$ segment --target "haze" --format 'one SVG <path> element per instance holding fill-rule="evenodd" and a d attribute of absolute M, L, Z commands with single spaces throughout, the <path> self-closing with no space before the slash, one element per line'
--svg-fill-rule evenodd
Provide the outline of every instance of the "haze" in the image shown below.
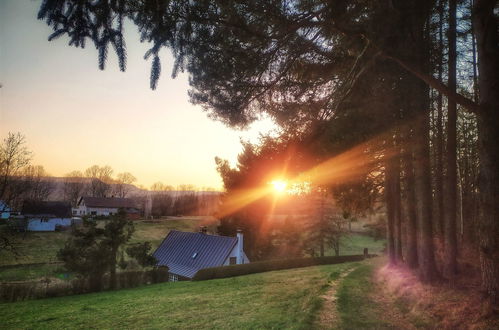
<path fill-rule="evenodd" d="M 137 177 L 138 183 L 147 187 L 158 180 L 170 185 L 193 184 L 199 187 L 222 188 L 221 180 L 215 169 L 214 157 L 218 156 L 235 162 L 238 153 L 241 149 L 240 138 L 256 141 L 260 132 L 268 132 L 273 126 L 269 119 L 255 123 L 248 131 L 236 131 L 210 119 L 202 109 L 189 103 L 187 92 L 189 87 L 187 74 L 182 74 L 175 79 L 171 79 L 172 58 L 166 50 L 162 52 L 162 74 L 156 92 L 149 89 L 150 62 L 142 59 L 148 44 L 140 44 L 135 26 L 127 25 L 127 45 L 128 59 L 126 72 L 119 72 L 115 54 L 110 49 L 106 71 L 99 71 L 97 64 L 97 52 L 90 43 L 85 50 L 68 47 L 65 37 L 48 43 L 47 38 L 51 31 L 43 22 L 35 20 L 39 1 L 0 1 L 0 136 L 3 140 L 9 131 L 20 132 L 26 136 L 28 146 L 34 153 L 33 163 L 43 165 L 51 175 L 60 176 L 73 170 L 82 170 L 94 164 L 111 166 L 115 173 L 129 171 Z"/>

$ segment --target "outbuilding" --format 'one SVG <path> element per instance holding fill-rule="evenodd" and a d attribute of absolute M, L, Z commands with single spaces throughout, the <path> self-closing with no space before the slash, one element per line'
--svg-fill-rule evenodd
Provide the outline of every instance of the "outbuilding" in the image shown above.
<path fill-rule="evenodd" d="M 71 206 L 69 202 L 47 201 L 27 201 L 23 204 L 22 213 L 22 217 L 25 222 L 25 230 L 32 231 L 55 231 L 58 226 L 62 228 L 71 226 L 73 222 L 71 214 Z"/>

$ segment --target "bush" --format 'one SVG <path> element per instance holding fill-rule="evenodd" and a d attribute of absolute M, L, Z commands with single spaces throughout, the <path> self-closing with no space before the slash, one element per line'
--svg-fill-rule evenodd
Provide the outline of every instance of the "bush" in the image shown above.
<path fill-rule="evenodd" d="M 264 261 L 245 264 L 225 266 L 202 269 L 197 272 L 193 278 L 194 281 L 213 279 L 230 277 L 265 272 L 270 271 L 287 269 L 305 267 L 318 265 L 335 264 L 347 262 L 360 261 L 364 259 L 364 255 L 353 255 L 349 256 L 330 256 L 326 257 L 304 258 L 282 259 Z"/>
<path fill-rule="evenodd" d="M 10 302 L 34 299 L 63 296 L 108 290 L 110 286 L 109 275 L 106 275 L 98 279 L 98 283 L 92 283 L 92 279 L 76 278 L 70 281 L 65 281 L 45 279 L 36 281 L 14 282 L 8 282 L 0 283 L 0 302 Z M 151 270 L 143 271 L 133 271 L 117 273 L 117 280 L 118 284 L 117 289 L 131 288 L 146 284 L 168 282 L 168 267 L 160 267 Z"/>

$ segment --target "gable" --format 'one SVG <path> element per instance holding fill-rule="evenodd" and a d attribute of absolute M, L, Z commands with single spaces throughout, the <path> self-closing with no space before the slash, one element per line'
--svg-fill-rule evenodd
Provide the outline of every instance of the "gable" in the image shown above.
<path fill-rule="evenodd" d="M 233 237 L 218 236 L 199 233 L 171 231 L 152 255 L 158 260 L 158 266 L 168 266 L 171 273 L 183 276 L 188 278 L 192 278 L 198 270 L 211 267 L 222 266 L 234 247 L 237 243 L 237 238 Z"/>

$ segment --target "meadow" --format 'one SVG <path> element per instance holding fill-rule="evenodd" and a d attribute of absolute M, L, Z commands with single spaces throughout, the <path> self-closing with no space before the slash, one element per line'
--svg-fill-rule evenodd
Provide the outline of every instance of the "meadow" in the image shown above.
<path fill-rule="evenodd" d="M 343 264 L 319 266 L 263 273 L 224 279 L 195 282 L 171 282 L 124 290 L 4 304 L 0 304 L 2 311 L 0 322 L 6 328 L 36 328 L 40 329 L 57 328 L 152 328 L 207 328 L 220 329 L 279 328 L 302 329 L 313 327 L 322 306 L 321 294 L 325 292 L 329 283 L 348 269 L 363 267 L 361 263 L 347 263 Z"/>
<path fill-rule="evenodd" d="M 57 277 L 66 272 L 57 258 L 57 251 L 63 247 L 70 234 L 68 230 L 63 232 L 31 232 L 15 235 L 15 244 L 18 256 L 6 251 L 0 251 L 0 281 L 18 281 L 35 279 L 43 277 Z M 130 243 L 150 241 L 153 251 L 171 230 L 190 231 L 197 231 L 200 226 L 207 226 L 210 233 L 215 233 L 218 223 L 213 217 L 189 216 L 182 217 L 167 217 L 157 220 L 146 220 L 134 221 L 135 231 Z M 381 254 L 384 248 L 384 240 L 376 240 L 366 235 L 352 232 L 341 239 L 340 255 L 347 255 L 362 254 L 364 248 L 368 248 L 370 254 Z M 333 249 L 326 249 L 326 255 L 334 255 Z M 103 224 L 105 220 L 98 220 Z"/>

